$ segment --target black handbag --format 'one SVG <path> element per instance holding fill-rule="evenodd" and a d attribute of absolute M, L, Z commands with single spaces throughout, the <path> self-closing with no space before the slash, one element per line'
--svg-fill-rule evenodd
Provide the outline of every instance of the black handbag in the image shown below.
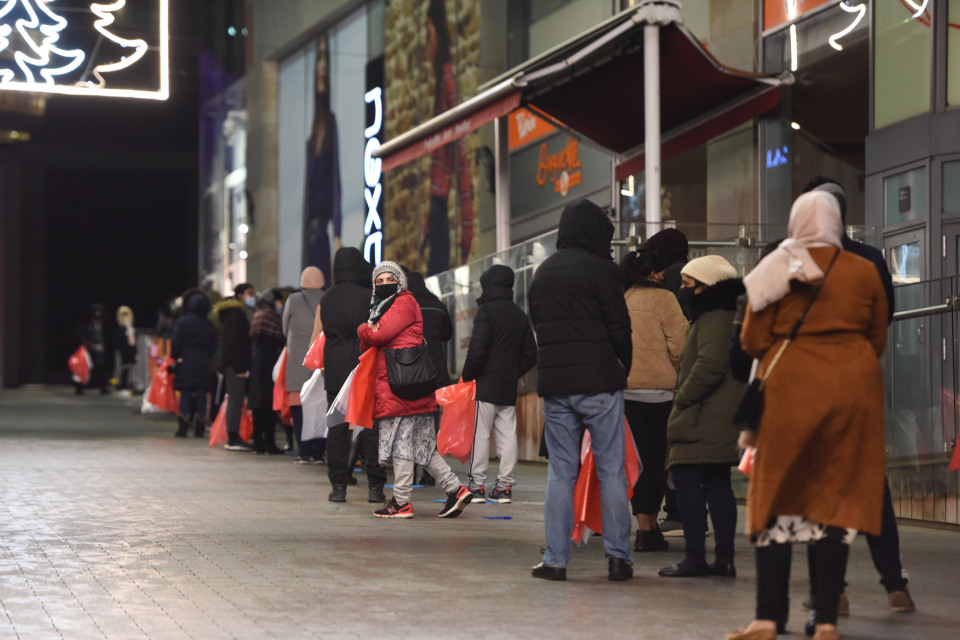
<path fill-rule="evenodd" d="M 764 389 L 766 381 L 787 346 L 796 336 L 832 268 L 840 252 L 839 248 L 833 257 L 818 286 L 806 307 L 794 325 L 789 335 L 781 344 L 778 351 L 765 371 L 752 380 L 745 389 L 742 397 L 733 417 L 733 423 L 738 430 L 746 430 L 758 432 L 761 425 L 765 404 Z"/>
<path fill-rule="evenodd" d="M 388 383 L 393 394 L 399 398 L 406 400 L 416 400 L 432 395 L 436 388 L 436 372 L 425 340 L 420 346 L 394 349 L 388 348 L 383 349 L 387 371 Z"/>

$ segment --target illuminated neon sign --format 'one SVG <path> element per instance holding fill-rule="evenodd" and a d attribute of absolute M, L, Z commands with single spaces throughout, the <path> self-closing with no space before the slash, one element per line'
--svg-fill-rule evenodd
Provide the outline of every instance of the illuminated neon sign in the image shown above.
<path fill-rule="evenodd" d="M 837 50 L 842 50 L 842 46 L 839 44 L 838 40 L 851 32 L 863 19 L 868 8 L 862 3 L 855 6 L 849 6 L 842 2 L 838 5 L 842 10 L 848 13 L 856 13 L 857 15 L 852 23 L 844 29 L 828 38 L 829 45 Z"/>
<path fill-rule="evenodd" d="M 117 18 L 126 5 L 126 0 L 91 3 L 87 10 L 55 0 L 0 0 L 0 90 L 8 90 L 76 95 L 92 95 L 166 100 L 169 96 L 169 37 L 168 0 L 151 0 L 157 3 L 159 30 L 144 39 L 126 39 L 115 34 Z M 132 88 L 128 82 L 129 76 L 110 75 L 129 68 L 137 68 L 138 77 L 157 77 L 157 81 L 146 88 Z"/>
<path fill-rule="evenodd" d="M 364 97 L 365 103 L 373 106 L 374 122 L 363 131 L 366 141 L 364 155 L 365 202 L 367 209 L 364 225 L 365 238 L 363 256 L 372 266 L 381 263 L 383 242 L 382 221 L 379 211 L 382 192 L 382 159 L 371 156 L 373 152 L 380 147 L 379 135 L 383 124 L 383 93 L 380 86 L 368 91 Z"/>

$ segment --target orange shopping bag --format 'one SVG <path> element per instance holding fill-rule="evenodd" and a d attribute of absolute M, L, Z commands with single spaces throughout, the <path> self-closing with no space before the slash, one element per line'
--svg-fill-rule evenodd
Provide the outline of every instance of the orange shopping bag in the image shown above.
<path fill-rule="evenodd" d="M 744 451 L 738 466 L 738 470 L 742 473 L 748 475 L 751 473 L 756 453 L 756 447 L 747 447 Z"/>
<path fill-rule="evenodd" d="M 346 422 L 364 428 L 372 428 L 375 390 L 376 367 L 378 355 L 380 350 L 376 348 L 370 348 L 360 355 L 358 366 L 355 370 L 350 388 L 346 411 Z"/>
<path fill-rule="evenodd" d="M 949 465 L 949 470 L 960 470 L 960 443 L 955 448 L 951 461 Z"/>
<path fill-rule="evenodd" d="M 288 355 L 288 350 L 285 346 L 277 362 L 274 369 L 276 373 L 273 391 L 272 409 L 279 412 L 282 424 L 293 425 L 292 414 L 290 409 L 289 396 L 286 390 L 286 367 Z"/>
<path fill-rule="evenodd" d="M 68 358 L 68 367 L 71 372 L 74 382 L 83 385 L 89 382 L 92 365 L 92 359 L 84 345 L 82 345 Z"/>
<path fill-rule="evenodd" d="M 211 427 L 210 433 L 209 444 L 212 448 L 228 442 L 228 435 L 226 421 L 226 415 L 229 395 L 227 393 L 224 397 L 217 415 Z M 240 426 L 240 439 L 246 442 L 252 437 L 253 427 L 252 413 L 248 408 L 245 400 L 242 408 Z"/>
<path fill-rule="evenodd" d="M 173 380 L 174 376 L 169 371 L 169 367 L 175 361 L 170 357 L 166 357 L 155 374 L 151 383 L 147 400 L 151 404 L 164 411 L 175 413 L 179 413 L 179 406 L 173 386 Z"/>
<path fill-rule="evenodd" d="M 476 381 L 462 382 L 438 389 L 435 393 L 436 400 L 443 408 L 437 440 L 437 450 L 442 455 L 451 454 L 462 463 L 466 463 L 472 451 L 475 431 L 476 409 Z"/>
<path fill-rule="evenodd" d="M 599 481 L 596 471 L 594 458 L 589 442 L 589 436 L 585 439 L 580 473 L 575 487 L 574 498 L 574 527 L 570 538 L 577 543 L 584 542 L 589 538 L 588 530 L 602 534 L 602 523 L 601 500 Z M 633 437 L 626 420 L 624 420 L 625 440 L 625 469 L 627 478 L 628 498 L 633 496 L 633 488 L 642 471 L 642 464 Z"/>
<path fill-rule="evenodd" d="M 324 351 L 326 340 L 324 332 L 322 330 L 308 350 L 303 362 L 303 366 L 313 370 L 324 369 Z"/>

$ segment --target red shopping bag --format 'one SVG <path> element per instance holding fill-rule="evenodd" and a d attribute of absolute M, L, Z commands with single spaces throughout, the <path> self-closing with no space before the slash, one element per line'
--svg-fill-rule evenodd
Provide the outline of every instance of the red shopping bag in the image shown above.
<path fill-rule="evenodd" d="M 442 455 L 451 454 L 462 463 L 466 463 L 470 456 L 472 450 L 475 432 L 476 404 L 476 381 L 462 382 L 438 389 L 435 394 L 436 400 L 443 408 L 437 440 L 437 450 Z"/>
<path fill-rule="evenodd" d="M 324 351 L 326 340 L 324 332 L 322 330 L 308 350 L 302 365 L 312 370 L 315 370 L 324 368 Z"/>
<path fill-rule="evenodd" d="M 377 357 L 380 349 L 370 348 L 360 355 L 358 366 L 355 371 L 349 393 L 346 414 L 346 422 L 359 427 L 368 428 L 373 428 L 373 416 Z"/>
<path fill-rule="evenodd" d="M 756 453 L 756 447 L 747 447 L 744 451 L 738 466 L 738 470 L 742 473 L 748 475 L 751 473 Z"/>
<path fill-rule="evenodd" d="M 68 367 L 71 372 L 73 380 L 77 383 L 82 385 L 89 382 L 92 365 L 92 359 L 84 345 L 82 345 L 68 358 Z"/>
<path fill-rule="evenodd" d="M 951 461 L 949 465 L 949 470 L 960 470 L 960 443 L 958 443 L 954 451 Z"/>
<path fill-rule="evenodd" d="M 286 390 L 286 366 L 288 355 L 288 351 L 286 347 L 282 351 L 278 364 L 279 369 L 276 378 L 273 391 L 272 409 L 280 413 L 281 421 L 285 424 L 292 425 L 292 414 L 290 409 L 289 396 Z"/>
<path fill-rule="evenodd" d="M 169 366 L 174 362 L 173 358 L 167 357 L 160 366 L 155 374 L 151 383 L 147 401 L 165 412 L 179 413 L 179 406 L 173 386 L 173 380 L 174 376 L 169 371 Z"/>
<path fill-rule="evenodd" d="M 600 487 L 593 454 L 587 438 L 584 445 L 581 468 L 575 488 L 574 499 L 574 527 L 570 538 L 577 543 L 585 542 L 588 537 L 588 530 L 602 534 L 602 520 Z M 626 420 L 624 420 L 625 440 L 625 469 L 627 477 L 628 497 L 632 497 L 634 486 L 642 470 L 642 462 L 639 458 L 637 448 Z"/>
<path fill-rule="evenodd" d="M 211 427 L 209 442 L 210 447 L 215 447 L 219 445 L 224 444 L 228 441 L 228 435 L 226 421 L 226 415 L 229 395 L 225 395 L 217 415 Z M 253 427 L 252 412 L 248 409 L 245 401 L 241 412 L 240 431 L 240 436 L 243 441 L 247 441 L 252 437 Z"/>

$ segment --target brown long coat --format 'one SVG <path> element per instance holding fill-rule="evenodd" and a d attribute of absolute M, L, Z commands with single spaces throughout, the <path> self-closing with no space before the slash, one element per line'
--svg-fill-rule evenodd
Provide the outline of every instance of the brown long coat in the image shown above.
<path fill-rule="evenodd" d="M 817 522 L 879 535 L 885 468 L 883 421 L 883 385 L 879 359 L 887 340 L 887 305 L 885 293 L 875 265 L 860 257 L 842 250 L 796 339 L 788 345 L 766 382 L 764 419 L 759 434 L 747 500 L 748 533 L 753 534 L 766 529 L 771 518 L 781 515 L 800 515 Z M 761 361 L 760 371 L 764 372 L 810 299 L 815 286 L 795 283 L 788 296 L 756 313 L 748 306 L 741 334 L 743 349 Z M 809 249 L 816 263 L 825 271 L 836 249 L 830 246 Z"/>

